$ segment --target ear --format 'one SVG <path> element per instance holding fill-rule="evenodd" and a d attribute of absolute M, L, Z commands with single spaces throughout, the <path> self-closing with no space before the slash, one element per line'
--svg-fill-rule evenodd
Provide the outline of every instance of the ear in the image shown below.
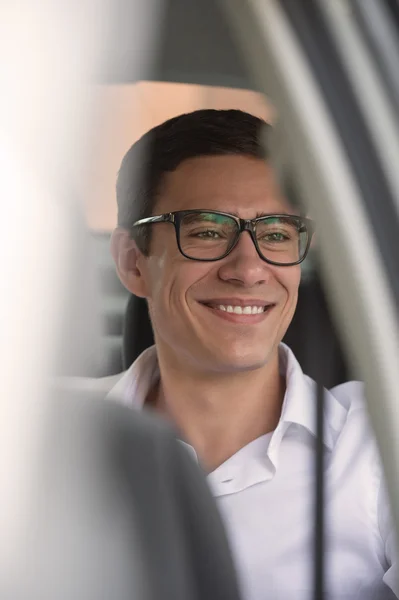
<path fill-rule="evenodd" d="M 118 275 L 123 285 L 133 294 L 140 297 L 147 297 L 147 288 L 143 270 L 143 261 L 145 257 L 139 249 L 136 243 L 130 236 L 128 231 L 122 228 L 116 228 L 113 232 L 111 238 L 111 253 L 113 257 Z"/>

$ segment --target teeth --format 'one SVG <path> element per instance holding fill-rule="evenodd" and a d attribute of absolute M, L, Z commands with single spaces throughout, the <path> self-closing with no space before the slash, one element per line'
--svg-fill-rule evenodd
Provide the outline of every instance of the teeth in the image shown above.
<path fill-rule="evenodd" d="M 247 314 L 245 315 L 254 314 L 260 314 L 264 312 L 264 306 L 248 306 L 240 307 L 242 306 L 222 305 L 218 305 L 217 308 L 222 311 L 230 313 L 239 314 Z"/>

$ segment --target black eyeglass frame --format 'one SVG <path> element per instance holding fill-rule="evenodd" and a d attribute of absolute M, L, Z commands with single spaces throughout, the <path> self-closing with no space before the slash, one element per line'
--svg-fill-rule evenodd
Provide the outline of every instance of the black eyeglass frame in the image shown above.
<path fill-rule="evenodd" d="M 315 224 L 313 220 L 302 216 L 287 214 L 269 214 L 253 219 L 242 219 L 229 213 L 206 209 L 194 209 L 188 210 L 176 211 L 140 219 L 133 224 L 133 228 L 159 223 L 171 223 L 174 225 L 177 245 L 180 252 L 186 259 L 204 262 L 215 262 L 224 258 L 230 254 L 237 244 L 242 232 L 248 231 L 260 258 L 269 264 L 277 266 L 294 266 L 303 262 L 308 253 L 315 228 Z M 203 213 L 209 213 L 232 218 L 237 224 L 238 228 L 235 240 L 222 256 L 215 258 L 194 258 L 186 254 L 183 250 L 180 243 L 180 228 L 181 220 L 186 216 L 190 214 L 200 214 Z M 300 232 L 305 230 L 308 237 L 306 247 L 302 257 L 297 261 L 289 263 L 281 263 L 273 261 L 265 257 L 261 252 L 255 235 L 256 227 L 256 223 L 269 218 L 287 218 L 292 219 L 298 222 Z"/>

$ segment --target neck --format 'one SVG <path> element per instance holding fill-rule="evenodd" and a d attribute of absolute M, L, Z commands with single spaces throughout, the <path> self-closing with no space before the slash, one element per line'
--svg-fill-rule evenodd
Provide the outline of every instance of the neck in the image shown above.
<path fill-rule="evenodd" d="M 279 375 L 278 352 L 264 367 L 256 370 L 237 373 L 209 374 L 186 369 L 183 364 L 175 363 L 158 352 L 161 378 L 157 388 L 153 390 L 148 399 L 154 406 L 155 410 L 173 421 L 180 431 L 184 439 L 193 446 L 205 468 L 210 472 L 250 442 L 264 434 L 273 431 L 278 423 L 285 391 L 285 379 Z"/>

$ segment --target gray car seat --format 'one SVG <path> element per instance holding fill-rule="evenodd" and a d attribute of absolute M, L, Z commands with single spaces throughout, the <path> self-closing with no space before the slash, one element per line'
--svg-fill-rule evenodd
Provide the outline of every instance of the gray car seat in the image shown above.
<path fill-rule="evenodd" d="M 236 577 L 224 530 L 214 501 L 206 484 L 204 475 L 185 448 L 177 441 L 174 433 L 152 415 L 136 414 L 126 407 L 97 397 L 56 390 L 54 408 L 43 446 L 43 468 L 37 505 L 31 507 L 39 533 L 32 584 L 33 597 L 65 599 L 78 598 L 89 600 L 239 600 Z"/>

